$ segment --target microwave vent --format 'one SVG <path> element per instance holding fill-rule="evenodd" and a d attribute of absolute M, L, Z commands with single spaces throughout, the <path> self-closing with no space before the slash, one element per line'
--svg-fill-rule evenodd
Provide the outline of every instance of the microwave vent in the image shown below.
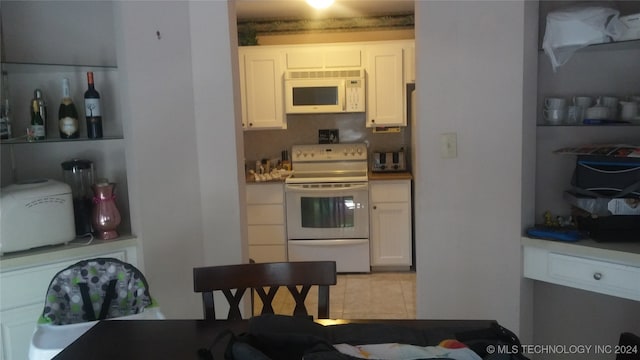
<path fill-rule="evenodd" d="M 324 79 L 347 78 L 364 78 L 364 71 L 361 69 L 343 69 L 339 70 L 337 69 L 335 70 L 329 70 L 295 71 L 291 71 L 287 72 L 286 79 Z"/>

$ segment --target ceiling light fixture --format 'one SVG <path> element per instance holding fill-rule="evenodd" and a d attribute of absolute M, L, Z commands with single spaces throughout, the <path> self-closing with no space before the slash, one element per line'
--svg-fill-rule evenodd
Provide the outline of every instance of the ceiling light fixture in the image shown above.
<path fill-rule="evenodd" d="M 324 9 L 328 7 L 333 4 L 334 0 L 306 0 L 307 3 L 311 6 L 316 9 Z"/>

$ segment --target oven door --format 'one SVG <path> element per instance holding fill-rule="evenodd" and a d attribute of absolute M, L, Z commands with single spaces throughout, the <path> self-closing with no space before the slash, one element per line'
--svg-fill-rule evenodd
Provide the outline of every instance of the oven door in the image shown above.
<path fill-rule="evenodd" d="M 325 183 L 303 184 L 286 184 L 285 189 L 288 239 L 294 240 L 299 239 L 368 239 L 369 233 L 368 192 L 368 183 Z"/>

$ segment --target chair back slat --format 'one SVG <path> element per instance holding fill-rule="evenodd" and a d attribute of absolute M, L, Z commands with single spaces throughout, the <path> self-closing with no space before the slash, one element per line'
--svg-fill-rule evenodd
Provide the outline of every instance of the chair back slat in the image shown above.
<path fill-rule="evenodd" d="M 318 286 L 318 318 L 329 318 L 329 286 L 337 284 L 336 261 L 308 261 L 300 262 L 255 263 L 193 268 L 194 291 L 202 294 L 205 319 L 210 320 L 216 320 L 213 298 L 213 291 L 223 291 L 230 307 L 228 319 L 241 319 L 240 305 L 241 299 L 245 291 L 249 289 L 257 293 L 263 304 L 262 314 L 274 313 L 272 302 L 279 287 L 287 287 L 296 303 L 293 315 L 308 316 L 304 302 L 312 286 Z M 268 293 L 263 289 L 269 287 Z M 301 286 L 300 290 L 295 286 Z M 235 289 L 235 293 L 230 292 Z"/>

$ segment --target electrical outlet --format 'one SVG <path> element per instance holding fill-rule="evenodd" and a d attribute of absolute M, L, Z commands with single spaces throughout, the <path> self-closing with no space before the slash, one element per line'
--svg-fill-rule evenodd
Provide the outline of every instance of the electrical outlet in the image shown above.
<path fill-rule="evenodd" d="M 457 133 L 454 132 L 450 133 L 445 133 L 441 134 L 440 143 L 440 148 L 441 158 L 446 159 L 451 159 L 457 157 Z"/>

